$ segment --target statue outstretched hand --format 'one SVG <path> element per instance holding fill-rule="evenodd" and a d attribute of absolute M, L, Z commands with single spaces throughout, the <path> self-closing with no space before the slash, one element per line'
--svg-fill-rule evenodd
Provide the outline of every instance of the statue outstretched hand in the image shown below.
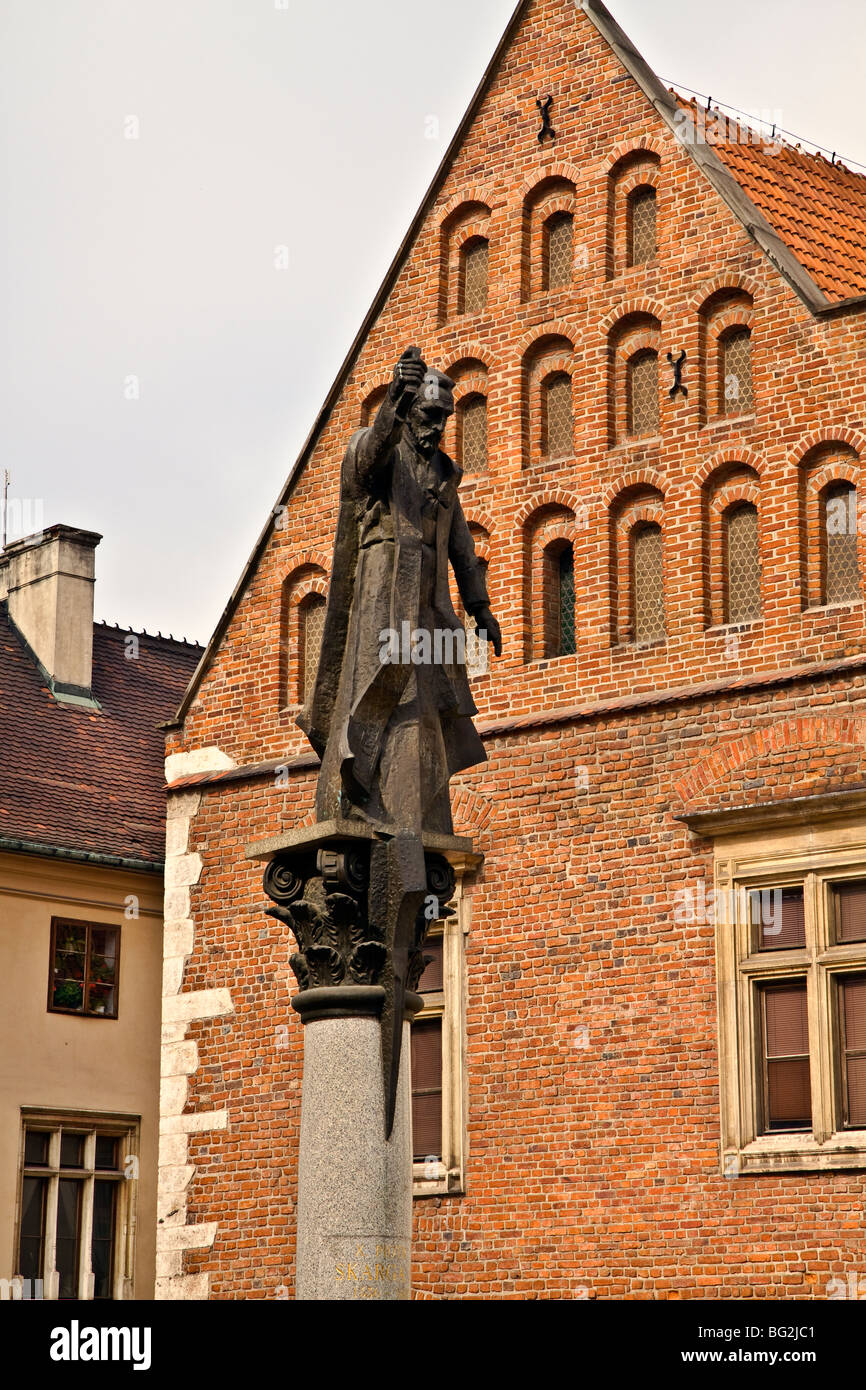
<path fill-rule="evenodd" d="M 502 638 L 500 626 L 487 605 L 475 610 L 472 616 L 477 632 L 485 636 L 492 644 L 496 656 L 500 658 L 502 650 Z"/>

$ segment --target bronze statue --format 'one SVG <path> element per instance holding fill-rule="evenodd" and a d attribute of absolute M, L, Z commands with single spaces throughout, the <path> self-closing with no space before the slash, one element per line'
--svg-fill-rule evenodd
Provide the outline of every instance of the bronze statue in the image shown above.
<path fill-rule="evenodd" d="M 471 717 L 478 712 L 470 692 L 465 663 L 465 636 L 449 596 L 448 564 L 453 568 L 461 597 L 479 632 L 486 634 L 499 657 L 502 633 L 490 610 L 486 582 L 457 494 L 462 472 L 438 446 L 453 409 L 453 381 L 426 365 L 414 346 L 399 358 L 387 395 L 371 426 L 354 433 L 342 463 L 340 508 L 320 663 L 311 701 L 297 721 L 322 759 L 317 788 L 316 820 L 361 819 L 392 834 L 453 833 L 449 792 L 450 776 L 487 758 Z"/>

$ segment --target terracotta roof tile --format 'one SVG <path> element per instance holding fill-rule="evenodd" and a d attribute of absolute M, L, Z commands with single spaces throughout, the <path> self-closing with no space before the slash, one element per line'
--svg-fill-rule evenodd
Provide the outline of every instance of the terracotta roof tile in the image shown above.
<path fill-rule="evenodd" d="M 755 132 L 744 125 L 732 126 L 743 138 L 723 140 L 713 147 L 727 168 L 828 298 L 837 301 L 866 293 L 866 177 L 822 156 L 779 142 L 759 142 Z M 679 98 L 684 109 L 696 105 Z"/>
<path fill-rule="evenodd" d="M 157 725 L 172 717 L 202 652 L 198 646 L 140 634 L 138 660 L 125 659 L 125 631 L 94 624 L 93 691 L 99 710 L 58 703 L 50 694 L 27 647 L 8 620 L 6 604 L 0 603 L 0 837 L 159 864 L 164 854 L 164 735 Z"/>

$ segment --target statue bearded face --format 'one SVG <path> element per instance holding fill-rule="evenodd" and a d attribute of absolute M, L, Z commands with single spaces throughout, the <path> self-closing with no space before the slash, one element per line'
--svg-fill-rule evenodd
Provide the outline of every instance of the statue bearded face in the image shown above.
<path fill-rule="evenodd" d="M 452 409 L 439 401 L 416 398 L 410 410 L 407 421 L 408 427 L 417 448 L 424 458 L 430 458 L 436 451 L 439 445 Z"/>

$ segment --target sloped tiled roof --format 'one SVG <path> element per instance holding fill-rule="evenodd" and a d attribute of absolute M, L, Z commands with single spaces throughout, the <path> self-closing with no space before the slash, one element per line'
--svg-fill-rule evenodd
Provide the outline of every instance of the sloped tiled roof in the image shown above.
<path fill-rule="evenodd" d="M 829 299 L 835 302 L 866 293 L 866 177 L 830 160 L 785 143 L 761 141 L 745 125 L 734 125 L 731 132 L 739 136 L 721 141 L 713 147 L 729 171 Z M 696 107 L 694 102 L 681 101 L 682 107 Z"/>
<path fill-rule="evenodd" d="M 50 694 L 33 656 L 9 621 L 5 603 L 0 603 L 0 847 L 19 840 L 22 848 L 39 845 L 159 865 L 165 855 L 164 734 L 158 726 L 172 716 L 201 654 L 200 646 L 140 634 L 138 660 L 125 657 L 125 631 L 94 624 L 93 693 L 101 708 L 97 710 L 57 702 Z"/>

